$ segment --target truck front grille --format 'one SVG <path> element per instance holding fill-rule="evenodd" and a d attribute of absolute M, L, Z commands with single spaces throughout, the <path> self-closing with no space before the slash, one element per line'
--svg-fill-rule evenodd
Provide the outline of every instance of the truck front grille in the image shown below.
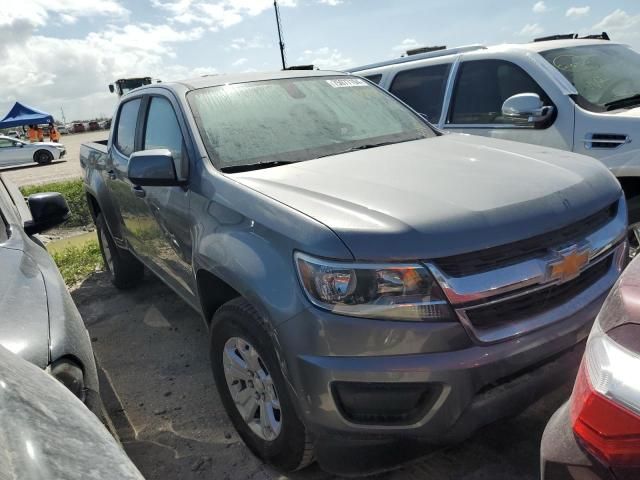
<path fill-rule="evenodd" d="M 587 269 L 581 275 L 575 279 L 559 285 L 553 285 L 522 296 L 500 301 L 494 304 L 466 309 L 466 315 L 473 327 L 478 330 L 491 329 L 523 320 L 560 306 L 566 303 L 593 285 L 607 274 L 612 266 L 613 256 L 610 256 Z"/>
<path fill-rule="evenodd" d="M 529 259 L 544 256 L 549 249 L 567 243 L 582 239 L 611 221 L 617 215 L 618 201 L 582 220 L 555 231 L 509 244 L 490 248 L 470 253 L 436 259 L 432 262 L 443 272 L 449 276 L 457 278 L 493 270 L 525 261 Z"/>

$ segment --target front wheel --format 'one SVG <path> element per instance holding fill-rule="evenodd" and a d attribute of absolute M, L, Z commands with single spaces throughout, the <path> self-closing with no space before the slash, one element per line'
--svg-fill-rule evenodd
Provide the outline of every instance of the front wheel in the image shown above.
<path fill-rule="evenodd" d="M 98 214 L 96 221 L 96 226 L 99 244 L 103 258 L 105 267 L 110 275 L 112 283 L 119 289 L 128 289 L 134 287 L 143 279 L 144 273 L 144 268 L 141 262 L 132 255 L 129 251 L 119 248 L 114 242 L 103 218 L 102 214 Z"/>
<path fill-rule="evenodd" d="M 39 164 L 42 165 L 48 164 L 52 162 L 54 157 L 52 153 L 46 150 L 38 150 L 34 155 L 34 161 Z"/>
<path fill-rule="evenodd" d="M 230 420 L 248 448 L 263 461 L 287 472 L 302 469 L 313 461 L 313 448 L 304 426 L 298 417 L 271 340 L 260 316 L 246 300 L 238 298 L 223 305 L 214 315 L 210 347 L 211 362 L 216 386 Z"/>

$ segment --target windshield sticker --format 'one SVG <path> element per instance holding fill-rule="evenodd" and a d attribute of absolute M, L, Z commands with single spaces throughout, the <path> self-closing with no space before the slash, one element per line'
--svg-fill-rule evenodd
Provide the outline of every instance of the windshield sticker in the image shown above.
<path fill-rule="evenodd" d="M 368 84 L 364 80 L 356 78 L 346 78 L 344 79 L 339 79 L 325 80 L 329 85 L 334 88 L 357 87 L 361 86 L 365 86 Z"/>

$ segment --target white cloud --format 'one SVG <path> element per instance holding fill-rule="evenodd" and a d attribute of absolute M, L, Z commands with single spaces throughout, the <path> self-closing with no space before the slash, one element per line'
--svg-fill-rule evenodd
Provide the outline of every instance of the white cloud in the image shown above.
<path fill-rule="evenodd" d="M 343 3 L 343 0 L 319 0 L 319 3 L 331 6 L 336 6 Z"/>
<path fill-rule="evenodd" d="M 237 67 L 244 65 L 248 60 L 247 58 L 239 58 L 232 63 L 232 66 Z"/>
<path fill-rule="evenodd" d="M 9 48 L 0 49 L 0 63 L 3 67 L 0 71 L 0 114 L 5 112 L 17 100 L 48 111 L 57 116 L 60 106 L 64 107 L 67 119 L 87 119 L 100 113 L 111 114 L 117 99 L 107 91 L 107 85 L 118 78 L 137 76 L 149 76 L 167 81 L 214 72 L 213 68 L 189 68 L 175 64 L 173 44 L 198 39 L 204 29 L 200 27 L 178 30 L 168 25 L 132 24 L 120 27 L 107 25 L 104 31 L 90 33 L 82 38 L 62 39 L 33 34 L 28 34 Z M 10 26 L 0 24 L 0 39 L 9 30 Z"/>
<path fill-rule="evenodd" d="M 539 1 L 533 5 L 532 11 L 535 13 L 544 13 L 548 11 L 548 7 L 546 5 L 544 1 Z"/>
<path fill-rule="evenodd" d="M 603 19 L 591 28 L 595 31 L 605 31 L 610 35 L 613 40 L 628 43 L 637 48 L 640 48 L 640 15 L 631 15 L 621 9 L 617 9 L 603 18 Z"/>
<path fill-rule="evenodd" d="M 590 12 L 591 8 L 590 6 L 586 6 L 582 7 L 571 7 L 567 9 L 566 14 L 567 17 L 579 17 L 587 15 Z"/>
<path fill-rule="evenodd" d="M 169 20 L 187 25 L 198 23 L 206 26 L 213 31 L 235 25 L 241 22 L 245 16 L 256 16 L 265 11 L 273 8 L 273 0 L 219 0 L 215 1 L 207 0 L 151 0 L 152 5 L 170 12 L 173 16 Z M 297 0 L 280 0 L 279 7 L 297 7 Z"/>
<path fill-rule="evenodd" d="M 249 39 L 242 37 L 237 38 L 233 39 L 230 45 L 230 48 L 239 50 L 267 48 L 273 46 L 269 43 L 265 43 L 265 42 L 262 36 L 257 35 Z"/>
<path fill-rule="evenodd" d="M 544 32 L 544 28 L 542 27 L 537 23 L 532 23 L 534 24 L 527 24 L 520 30 L 519 35 L 524 36 L 530 37 L 533 36 L 538 35 Z"/>
<path fill-rule="evenodd" d="M 65 24 L 74 24 L 77 22 L 78 18 L 75 16 L 68 14 L 61 13 L 60 15 L 59 13 L 60 20 Z"/>
<path fill-rule="evenodd" d="M 298 62 L 305 64 L 312 64 L 317 68 L 325 70 L 344 70 L 353 65 L 353 60 L 349 57 L 347 57 L 337 49 L 332 49 L 328 47 L 323 47 L 316 49 L 308 49 L 303 52 L 303 55 L 298 58 Z"/>
<path fill-rule="evenodd" d="M 405 38 L 400 44 L 393 47 L 392 50 L 397 51 L 405 52 L 410 49 L 416 48 L 421 46 L 422 45 L 415 40 L 416 39 L 410 38 Z"/>

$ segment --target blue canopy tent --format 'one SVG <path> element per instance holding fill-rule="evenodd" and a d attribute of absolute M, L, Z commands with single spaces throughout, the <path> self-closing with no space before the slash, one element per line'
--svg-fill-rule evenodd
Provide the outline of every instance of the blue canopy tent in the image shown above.
<path fill-rule="evenodd" d="M 0 122 L 0 129 L 25 125 L 38 124 L 52 123 L 53 119 L 52 115 L 22 104 L 17 101 L 7 114 Z"/>

